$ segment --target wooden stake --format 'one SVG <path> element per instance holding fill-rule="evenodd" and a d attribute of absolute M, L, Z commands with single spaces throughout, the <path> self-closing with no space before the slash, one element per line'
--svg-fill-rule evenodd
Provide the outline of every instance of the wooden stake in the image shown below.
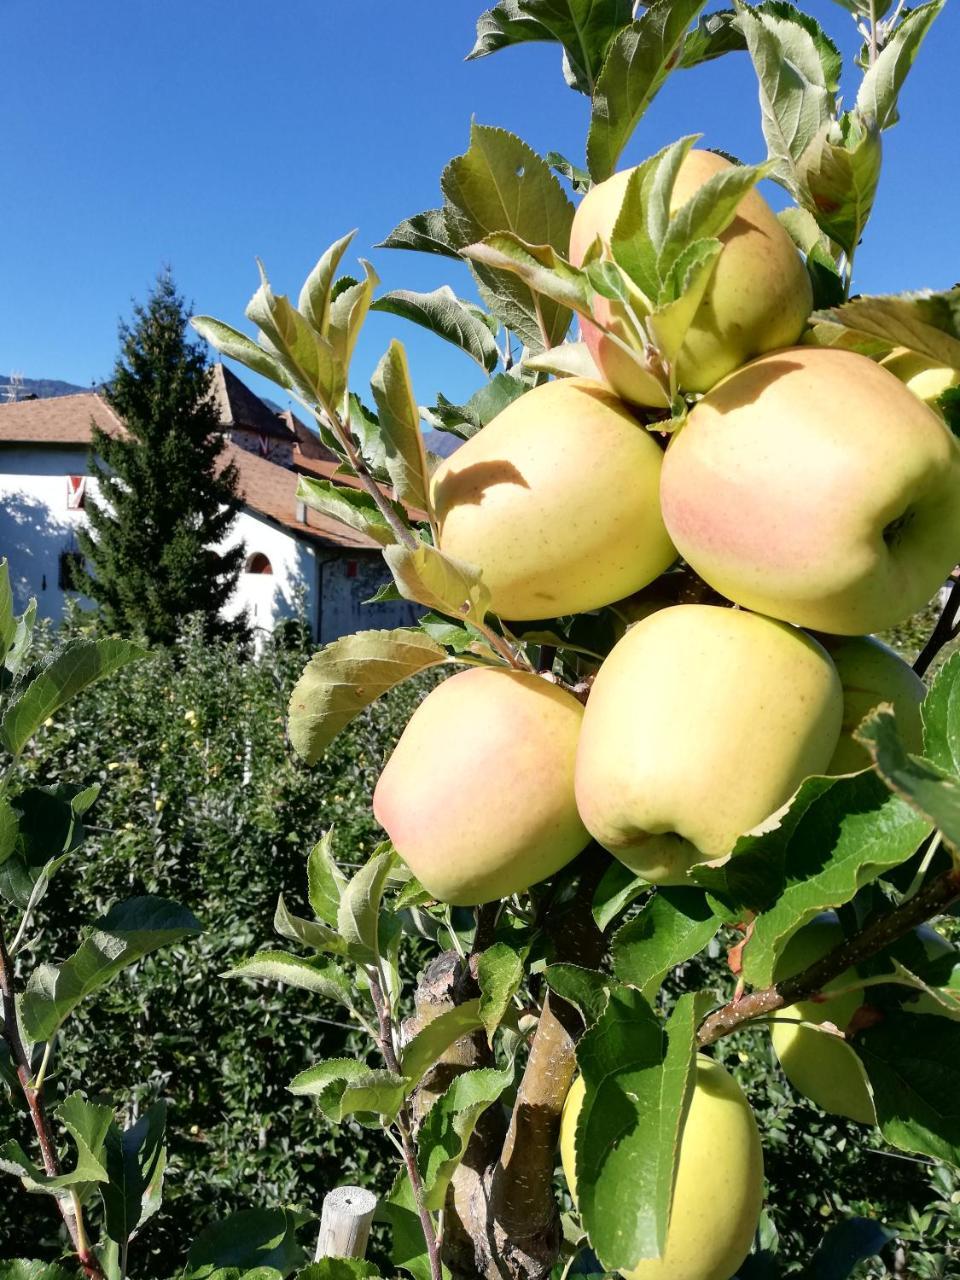
<path fill-rule="evenodd" d="M 364 1188 L 353 1186 L 341 1186 L 334 1189 L 324 1197 L 315 1261 L 327 1257 L 364 1258 L 372 1221 L 378 1202 L 376 1195 Z"/>

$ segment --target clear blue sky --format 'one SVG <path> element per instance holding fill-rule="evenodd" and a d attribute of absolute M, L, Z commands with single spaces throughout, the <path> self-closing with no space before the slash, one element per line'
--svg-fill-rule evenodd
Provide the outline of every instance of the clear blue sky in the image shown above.
<path fill-rule="evenodd" d="M 355 251 L 372 257 L 386 287 L 469 289 L 466 267 L 416 254 L 370 250 L 398 221 L 438 203 L 438 176 L 446 160 L 465 149 L 471 117 L 515 130 L 541 153 L 554 148 L 582 162 L 588 102 L 563 84 L 556 46 L 527 45 L 465 64 L 482 0 L 390 4 L 382 0 L 288 0 L 271 4 L 242 0 L 98 0 L 4 0 L 0 109 L 6 166 L 0 186 L 0 371 L 86 383 L 108 376 L 115 356 L 117 322 L 146 291 L 164 261 L 195 308 L 246 328 L 243 309 L 257 282 L 253 256 L 263 257 L 276 291 L 294 293 L 321 250 L 348 228 L 359 227 Z M 960 279 L 960 119 L 956 58 L 960 43 L 960 0 L 951 0 L 927 41 L 902 99 L 903 122 L 887 134 L 881 196 L 857 264 L 856 288 L 870 292 L 948 286 Z M 746 55 L 731 55 L 711 65 L 675 76 L 642 123 L 624 159 L 637 160 L 683 134 L 702 131 L 706 143 L 755 161 L 764 155 L 753 73 Z M 392 335 L 407 342 L 418 400 L 429 404 L 438 389 L 453 399 L 466 397 L 484 377 L 468 358 L 393 316 L 374 316 L 359 349 L 353 379 L 359 391 Z M 849 60 L 859 44 L 850 17 L 828 0 L 807 4 L 840 42 Z"/>

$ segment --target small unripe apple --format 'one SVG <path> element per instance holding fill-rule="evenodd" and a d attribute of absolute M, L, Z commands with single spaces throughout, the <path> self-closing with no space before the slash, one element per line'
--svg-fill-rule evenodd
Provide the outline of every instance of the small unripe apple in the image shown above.
<path fill-rule="evenodd" d="M 960 448 L 941 420 L 883 367 L 852 351 L 802 347 L 766 355 L 732 374 L 698 403 L 670 444 L 661 475 L 661 504 L 666 525 L 682 557 L 717 591 L 747 608 L 821 631 L 846 635 L 865 634 L 895 625 L 928 603 L 960 556 Z"/>
<path fill-rule="evenodd" d="M 689 392 L 703 392 L 751 357 L 798 341 L 813 304 L 809 275 L 792 241 L 762 196 L 754 189 L 743 197 L 731 225 L 718 237 L 723 245 L 713 276 L 684 341 L 677 361 L 679 388 Z M 623 171 L 592 188 L 578 207 L 571 230 L 570 260 L 580 266 L 598 236 L 609 259 L 609 242 L 625 196 L 631 170 Z M 608 383 L 623 398 L 639 405 L 661 406 L 664 402 L 662 387 L 592 323 L 581 320 L 583 337 Z M 674 213 L 717 173 L 732 167 L 729 161 L 711 151 L 693 149 L 683 159 L 669 206 Z M 618 330 L 622 328 L 621 304 L 596 298 L 595 319 Z"/>
<path fill-rule="evenodd" d="M 718 1062 L 698 1054 L 695 1085 L 680 1144 L 670 1222 L 661 1258 L 644 1260 L 621 1274 L 628 1280 L 730 1280 L 749 1252 L 762 1207 L 763 1187 L 763 1159 L 758 1129 L 752 1110 L 737 1082 Z M 576 1203 L 575 1132 L 585 1093 L 584 1080 L 578 1076 L 567 1095 L 561 1123 L 561 1162 L 572 1197 Z"/>
<path fill-rule="evenodd" d="M 897 348 L 879 363 L 899 379 L 920 399 L 938 412 L 936 402 L 944 392 L 960 385 L 960 370 L 935 364 L 925 357 L 904 348 Z"/>
<path fill-rule="evenodd" d="M 806 775 L 823 772 L 837 744 L 842 718 L 842 690 L 835 666 L 819 643 L 796 629 L 746 611 L 706 605 L 681 605 L 659 610 L 631 627 L 603 662 L 588 699 L 577 755 L 576 796 L 582 819 L 594 838 L 636 873 L 657 884 L 683 883 L 690 865 L 729 853 L 738 837 L 756 827 L 789 799 Z"/>
<path fill-rule="evenodd" d="M 491 593 L 493 612 L 509 620 L 540 619 L 595 609 L 638 590 L 658 577 L 677 556 L 664 528 L 659 507 L 659 480 L 663 453 L 650 434 L 609 390 L 598 382 L 578 378 L 557 380 L 532 390 L 513 402 L 437 468 L 431 488 L 443 552 L 478 566 Z"/>
<path fill-rule="evenodd" d="M 508 897 L 555 873 L 585 847 L 590 839 L 578 816 L 573 789 L 575 753 L 584 708 L 570 693 L 537 675 L 480 667 L 456 674 L 431 691 L 412 716 L 378 780 L 373 799 L 374 814 L 411 870 L 434 898 L 455 905 L 473 905 Z"/>
<path fill-rule="evenodd" d="M 923 735 L 920 707 L 927 688 L 910 666 L 891 649 L 873 637 L 840 637 L 819 635 L 837 668 L 843 688 L 844 708 L 843 725 L 836 749 L 825 771 L 832 775 L 858 771 L 871 766 L 870 754 L 853 736 L 864 718 L 881 703 L 893 704 L 899 733 L 909 753 L 922 753 Z"/>

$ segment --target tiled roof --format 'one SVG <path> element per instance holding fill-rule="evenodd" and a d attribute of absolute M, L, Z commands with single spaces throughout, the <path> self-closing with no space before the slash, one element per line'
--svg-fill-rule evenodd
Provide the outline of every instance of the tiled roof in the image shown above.
<path fill-rule="evenodd" d="M 273 412 L 235 375 L 221 363 L 213 365 L 212 393 L 219 407 L 222 426 L 228 429 L 248 430 L 264 436 L 292 440 L 294 435 L 292 425 L 286 421 L 286 415 Z"/>
<path fill-rule="evenodd" d="M 307 512 L 307 523 L 297 519 L 296 491 L 298 480 L 296 473 L 242 449 L 228 439 L 222 457 L 236 464 L 239 474 L 239 488 L 245 504 L 251 511 L 270 519 L 299 535 L 326 544 L 358 548 L 374 548 L 378 545 L 372 540 L 311 510 Z M 0 445 L 21 445 L 41 447 L 89 446 L 91 437 L 91 423 L 94 419 L 107 432 L 123 432 L 123 424 L 101 396 L 91 392 L 71 396 L 47 398 L 0 405 Z"/>

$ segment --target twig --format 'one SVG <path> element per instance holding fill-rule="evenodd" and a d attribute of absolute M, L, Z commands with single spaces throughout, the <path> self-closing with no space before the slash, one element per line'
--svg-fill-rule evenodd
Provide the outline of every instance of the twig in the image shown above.
<path fill-rule="evenodd" d="M 371 497 L 399 542 L 411 550 L 417 547 L 419 540 L 415 534 L 401 522 L 391 503 L 382 490 L 353 441 L 349 430 L 335 412 L 324 406 L 323 415 L 326 425 L 344 452 L 351 467 L 361 485 Z"/>
<path fill-rule="evenodd" d="M 781 1009 L 816 996 L 826 984 L 847 970 L 882 950 L 917 926 L 945 909 L 960 897 L 960 867 L 953 867 L 927 884 L 911 898 L 892 911 L 876 918 L 858 935 L 845 941 L 800 973 L 779 983 L 751 993 L 711 1013 L 700 1025 L 697 1040 L 700 1047 L 708 1046 L 757 1018 L 767 1016 Z"/>
<path fill-rule="evenodd" d="M 958 632 L 957 616 L 960 611 L 960 576 L 953 582 L 942 610 L 930 636 L 916 660 L 913 668 L 918 676 L 923 676 L 942 647 L 957 636 Z"/>
<path fill-rule="evenodd" d="M 3 1035 L 8 1045 L 37 1136 L 44 1169 L 48 1177 L 59 1177 L 60 1166 L 40 1088 L 33 1087 L 33 1075 L 20 1032 L 17 1014 L 13 968 L 0 925 L 0 996 L 3 1012 Z M 90 1249 L 84 1233 L 82 1207 L 74 1196 L 68 1209 L 66 1199 L 56 1196 L 56 1203 L 84 1274 L 90 1280 L 106 1280 L 96 1255 Z"/>

